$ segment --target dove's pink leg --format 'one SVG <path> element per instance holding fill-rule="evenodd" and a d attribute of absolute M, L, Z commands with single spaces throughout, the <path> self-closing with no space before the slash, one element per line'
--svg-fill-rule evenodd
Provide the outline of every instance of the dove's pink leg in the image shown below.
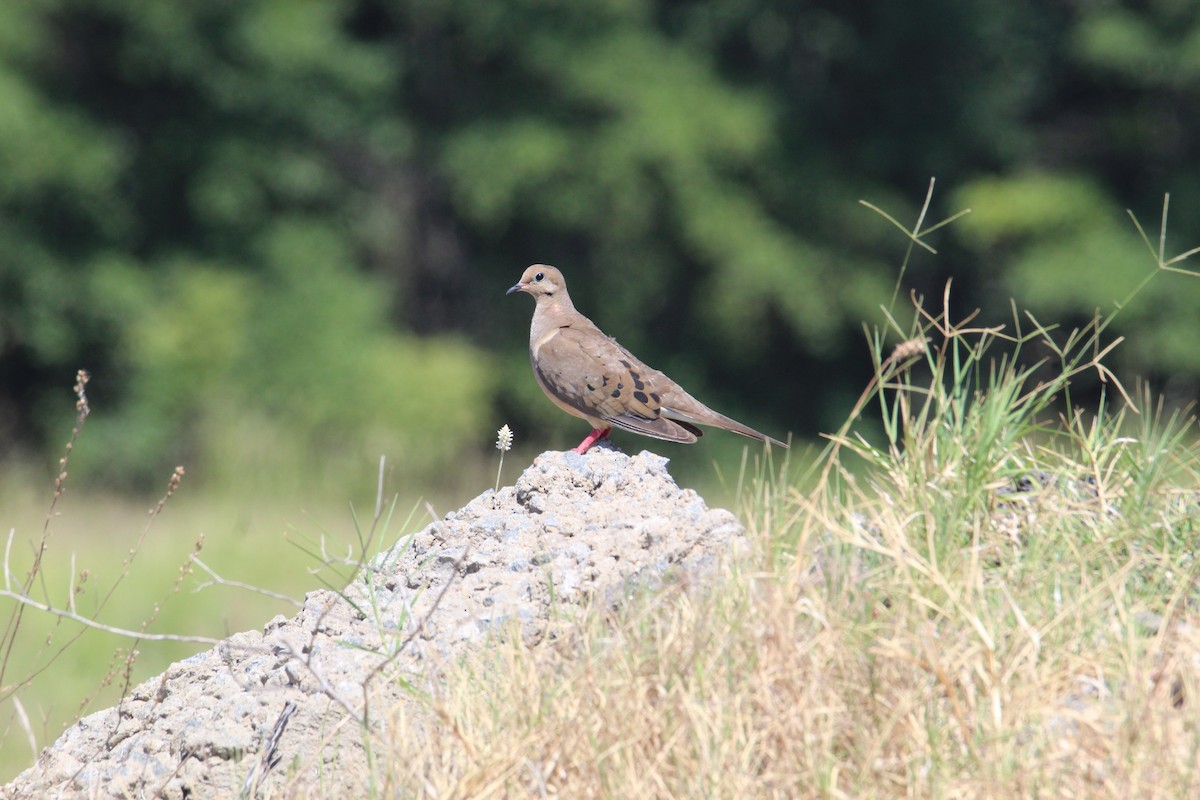
<path fill-rule="evenodd" d="M 611 431 L 611 427 L 607 427 L 602 429 L 593 429 L 589 435 L 576 447 L 571 451 L 581 455 L 585 453 L 599 440 L 607 437 Z"/>

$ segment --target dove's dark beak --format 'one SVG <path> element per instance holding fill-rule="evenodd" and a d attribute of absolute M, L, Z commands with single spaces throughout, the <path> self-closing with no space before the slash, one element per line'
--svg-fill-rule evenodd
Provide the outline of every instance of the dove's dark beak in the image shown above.
<path fill-rule="evenodd" d="M 523 291 L 527 288 L 528 284 L 523 282 L 519 282 L 507 290 L 506 295 L 509 295 L 515 292 Z"/>

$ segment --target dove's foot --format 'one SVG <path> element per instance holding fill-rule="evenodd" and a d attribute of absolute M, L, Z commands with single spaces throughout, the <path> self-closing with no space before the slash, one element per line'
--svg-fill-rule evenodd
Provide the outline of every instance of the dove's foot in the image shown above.
<path fill-rule="evenodd" d="M 611 427 L 607 427 L 602 429 L 593 429 L 589 435 L 576 447 L 571 451 L 581 455 L 585 453 L 599 440 L 607 437 L 611 431 Z"/>

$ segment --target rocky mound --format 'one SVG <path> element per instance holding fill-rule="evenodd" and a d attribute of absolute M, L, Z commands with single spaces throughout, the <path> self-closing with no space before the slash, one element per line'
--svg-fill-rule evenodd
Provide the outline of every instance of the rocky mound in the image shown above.
<path fill-rule="evenodd" d="M 396 677 L 417 688 L 436 686 L 447 659 L 515 629 L 531 645 L 545 634 L 552 614 L 557 621 L 594 602 L 616 603 L 633 586 L 653 586 L 673 572 L 695 575 L 710 570 L 741 543 L 741 528 L 730 511 L 710 510 L 694 491 L 679 488 L 666 470 L 666 460 L 645 451 L 631 458 L 605 443 L 585 454 L 548 452 L 537 458 L 512 487 L 486 492 L 458 511 L 403 539 L 366 566 L 346 592 L 313 591 L 295 618 L 276 617 L 261 630 L 233 635 L 219 646 L 171 666 L 166 672 L 138 686 L 119 706 L 84 717 L 41 754 L 37 764 L 5 787 L 5 797 L 214 797 L 320 793 L 324 796 L 352 796 L 364 787 L 368 769 L 362 741 L 378 723 L 379 711 L 412 699 Z"/>

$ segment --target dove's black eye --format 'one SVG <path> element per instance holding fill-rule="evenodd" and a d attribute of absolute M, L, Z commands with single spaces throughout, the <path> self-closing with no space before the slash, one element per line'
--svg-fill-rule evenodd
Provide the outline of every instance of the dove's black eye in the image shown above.
<path fill-rule="evenodd" d="M 538 272 L 535 276 L 534 280 L 539 282 L 543 280 L 545 276 L 543 272 Z"/>

